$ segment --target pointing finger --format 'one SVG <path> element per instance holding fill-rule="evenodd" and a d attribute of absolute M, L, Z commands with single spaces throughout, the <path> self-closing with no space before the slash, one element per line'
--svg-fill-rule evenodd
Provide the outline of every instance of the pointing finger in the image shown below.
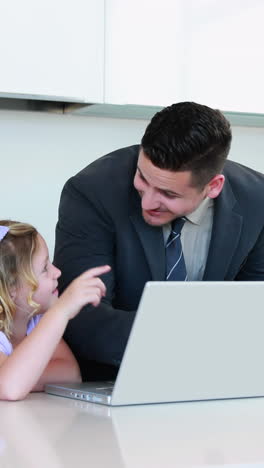
<path fill-rule="evenodd" d="M 88 279 L 90 276 L 90 278 L 101 275 L 110 271 L 111 269 L 112 268 L 108 265 L 105 265 L 103 266 L 92 268 L 86 271 L 83 275 L 85 275 Z"/>

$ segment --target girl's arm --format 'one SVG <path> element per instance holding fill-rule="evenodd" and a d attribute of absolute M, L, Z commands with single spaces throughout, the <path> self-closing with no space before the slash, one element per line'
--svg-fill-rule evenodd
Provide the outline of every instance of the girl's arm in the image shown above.
<path fill-rule="evenodd" d="M 74 382 L 81 382 L 81 376 L 79 367 L 77 362 L 72 352 L 69 347 L 63 339 L 61 339 L 50 361 L 41 376 L 39 380 L 36 384 L 32 389 L 33 392 L 38 391 L 43 391 L 45 383 Z"/>
<path fill-rule="evenodd" d="M 16 347 L 11 355 L 4 360 L 0 370 L 0 399 L 9 400 L 19 400 L 25 397 L 39 380 L 47 365 L 51 359 L 54 352 L 64 332 L 68 321 L 66 315 L 60 307 L 54 306 L 46 312 L 34 330 Z"/>
<path fill-rule="evenodd" d="M 33 331 L 16 347 L 11 355 L 4 359 L 0 357 L 0 399 L 9 400 L 19 400 L 24 398 L 34 387 L 39 381 L 45 370 L 45 382 L 52 381 L 54 374 L 55 364 L 50 361 L 60 341 L 69 320 L 75 316 L 85 304 L 91 303 L 95 306 L 99 304 L 102 296 L 105 295 L 105 287 L 101 280 L 95 276 L 108 272 L 110 268 L 106 266 L 95 268 L 87 271 L 74 280 L 64 292 L 55 304 L 44 315 Z"/>

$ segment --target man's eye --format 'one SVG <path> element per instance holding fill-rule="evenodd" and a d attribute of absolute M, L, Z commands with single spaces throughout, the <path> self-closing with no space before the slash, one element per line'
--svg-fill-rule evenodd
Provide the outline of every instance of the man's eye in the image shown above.
<path fill-rule="evenodd" d="M 146 180 L 142 174 L 142 173 L 138 171 L 139 176 L 141 180 L 145 182 Z"/>

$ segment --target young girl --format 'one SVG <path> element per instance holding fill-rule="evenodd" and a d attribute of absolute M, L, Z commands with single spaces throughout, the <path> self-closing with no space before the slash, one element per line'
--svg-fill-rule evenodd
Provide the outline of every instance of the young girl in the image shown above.
<path fill-rule="evenodd" d="M 23 398 L 31 391 L 43 391 L 44 385 L 48 382 L 76 382 L 81 380 L 78 364 L 68 346 L 61 338 L 69 320 L 79 313 L 84 305 L 90 303 L 97 307 L 106 291 L 104 283 L 97 276 L 110 271 L 110 266 L 104 266 L 91 269 L 85 272 L 73 281 L 58 299 L 57 285 L 61 272 L 50 262 L 47 245 L 44 240 L 34 227 L 28 224 L 12 221 L 0 221 L 0 400 L 18 400 Z"/>

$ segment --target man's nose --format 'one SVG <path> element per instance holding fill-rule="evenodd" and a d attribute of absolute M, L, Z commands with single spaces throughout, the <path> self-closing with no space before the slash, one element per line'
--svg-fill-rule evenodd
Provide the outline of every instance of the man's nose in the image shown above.
<path fill-rule="evenodd" d="M 145 191 L 142 195 L 141 201 L 141 205 L 143 210 L 154 210 L 158 208 L 160 206 L 158 194 L 152 191 Z"/>

